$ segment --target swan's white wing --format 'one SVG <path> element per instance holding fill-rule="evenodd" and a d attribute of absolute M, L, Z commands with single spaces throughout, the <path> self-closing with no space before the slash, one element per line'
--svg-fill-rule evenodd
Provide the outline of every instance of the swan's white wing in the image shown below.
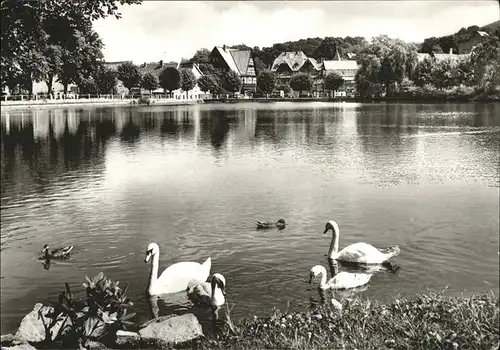
<path fill-rule="evenodd" d="M 185 291 L 190 280 L 197 280 L 201 283 L 206 281 L 209 275 L 209 273 L 204 265 L 195 262 L 180 262 L 170 266 L 163 271 L 156 282 L 156 287 L 163 293 L 177 293 L 175 292 Z"/>
<path fill-rule="evenodd" d="M 358 287 L 364 285 L 368 283 L 372 275 L 371 274 L 357 273 L 352 273 L 343 271 L 337 274 L 327 283 L 330 288 L 335 289 L 345 289 Z"/>
<path fill-rule="evenodd" d="M 211 287 L 210 283 L 206 282 L 198 284 L 197 285 L 191 288 L 188 292 L 188 298 L 195 304 L 205 304 L 210 305 L 211 291 Z"/>
<path fill-rule="evenodd" d="M 337 260 L 353 262 L 362 263 L 380 263 L 384 260 L 384 256 L 378 249 L 371 245 L 366 243 L 361 242 L 359 243 L 355 243 L 348 246 L 341 250 L 338 255 Z"/>

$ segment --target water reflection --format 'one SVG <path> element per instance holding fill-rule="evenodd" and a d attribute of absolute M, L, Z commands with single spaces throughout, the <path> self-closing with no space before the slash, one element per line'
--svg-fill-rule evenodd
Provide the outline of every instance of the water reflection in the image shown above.
<path fill-rule="evenodd" d="M 149 318 L 155 309 L 159 315 L 194 311 L 184 294 L 178 301 L 156 300 L 157 308 L 148 310 L 148 300 L 142 297 L 147 280 L 143 262 L 137 258 L 147 242 L 156 241 L 162 246 L 162 265 L 184 260 L 203 261 L 209 255 L 231 283 L 231 315 L 237 318 L 243 316 L 266 316 L 272 307 L 298 309 L 307 307 L 311 294 L 318 298 L 303 282 L 289 287 L 312 266 L 323 262 L 329 244 L 316 233 L 327 219 L 334 217 L 345 229 L 342 245 L 366 240 L 378 248 L 399 244 L 403 253 L 394 260 L 405 269 L 379 267 L 369 288 L 351 292 L 382 299 L 390 293 L 412 293 L 426 286 L 439 288 L 452 283 L 457 293 L 466 289 L 481 293 L 485 282 L 498 286 L 498 194 L 500 131 L 499 107 L 494 105 L 326 105 L 318 109 L 308 104 L 244 104 L 232 105 L 205 105 L 182 107 L 134 107 L 1 111 L 1 240 L 2 268 L 2 326 L 17 327 L 21 318 L 42 297 L 52 298 L 65 282 L 80 286 L 84 276 L 104 272 L 111 278 L 129 283 L 131 296 L 141 295 L 136 304 L 139 318 Z M 39 245 L 60 240 L 79 248 L 69 264 L 54 263 L 44 272 L 30 260 Z M 285 231 L 255 231 L 254 218 L 284 217 L 289 224 Z M 353 273 L 368 271 L 340 263 L 337 269 Z M 422 266 L 434 265 L 422 275 Z"/>

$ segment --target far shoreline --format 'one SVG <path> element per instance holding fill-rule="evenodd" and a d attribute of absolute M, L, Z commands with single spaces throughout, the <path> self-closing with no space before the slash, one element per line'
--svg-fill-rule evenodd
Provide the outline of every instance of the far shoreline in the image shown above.
<path fill-rule="evenodd" d="M 472 99 L 468 97 L 455 97 L 427 96 L 412 98 L 405 97 L 357 98 L 328 98 L 324 97 L 318 98 L 311 97 L 289 98 L 266 97 L 243 98 L 222 98 L 199 100 L 182 100 L 160 99 L 151 99 L 152 103 L 148 104 L 144 103 L 139 103 L 137 99 L 120 99 L 106 100 L 100 99 L 90 100 L 86 99 L 78 100 L 52 100 L 39 101 L 35 100 L 17 101 L 2 101 L 0 104 L 2 110 L 60 108 L 69 106 L 82 107 L 95 106 L 99 107 L 106 106 L 181 106 L 208 103 L 206 104 L 227 103 L 236 104 L 250 102 L 266 103 L 285 102 L 315 102 L 348 103 L 383 104 L 401 103 L 410 104 L 432 104 L 455 103 L 465 104 L 472 103 L 500 103 L 500 99 L 489 98 L 479 99 Z"/>

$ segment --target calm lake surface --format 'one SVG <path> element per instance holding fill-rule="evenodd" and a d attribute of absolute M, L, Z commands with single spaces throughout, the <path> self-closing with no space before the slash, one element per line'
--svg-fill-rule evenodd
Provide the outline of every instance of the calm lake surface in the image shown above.
<path fill-rule="evenodd" d="M 327 221 L 335 219 L 340 225 L 340 248 L 362 240 L 382 248 L 398 243 L 403 252 L 393 261 L 401 267 L 398 273 L 380 272 L 374 275 L 368 288 L 357 295 L 387 301 L 398 295 L 407 296 L 431 288 L 440 290 L 449 285 L 448 294 L 498 292 L 500 105 L 496 104 L 464 104 L 420 105 L 414 104 L 246 103 L 218 105 L 45 109 L 1 112 L 1 334 L 15 331 L 22 317 L 38 302 L 56 301 L 66 282 L 79 292 L 85 277 L 100 273 L 129 286 L 138 322 L 150 319 L 149 303 L 144 294 L 151 265 L 143 263 L 145 250 L 150 241 L 160 244 L 160 270 L 177 261 L 203 261 L 212 256 L 212 271 L 225 275 L 232 318 L 269 315 L 271 308 L 301 310 L 319 300 L 316 285 L 308 286 L 309 269 L 318 263 L 328 267 L 326 256 L 332 235 L 321 235 Z M 47 242 L 53 246 L 75 245 L 71 261 L 53 262 L 48 270 L 33 258 Z M 181 313 L 190 308 L 183 294 L 159 300 L 160 316 L 173 311 Z M 285 230 L 256 231 L 254 220 L 276 220 L 282 217 L 289 223 Z"/>

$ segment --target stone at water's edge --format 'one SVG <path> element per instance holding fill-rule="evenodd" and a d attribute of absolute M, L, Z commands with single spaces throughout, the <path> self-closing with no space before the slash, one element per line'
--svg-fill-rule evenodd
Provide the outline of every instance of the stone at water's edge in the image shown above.
<path fill-rule="evenodd" d="M 156 339 L 165 342 L 177 344 L 189 341 L 203 336 L 202 328 L 195 315 L 191 314 L 186 314 L 179 316 L 165 316 L 153 319 L 141 325 L 141 329 L 139 331 L 140 336 L 145 339 Z"/>
<path fill-rule="evenodd" d="M 52 307 L 37 303 L 33 308 L 33 310 L 23 318 L 19 327 L 15 335 L 18 338 L 31 342 L 40 342 L 44 340 L 46 334 L 44 324 L 49 325 L 52 319 L 45 315 L 54 311 Z M 52 336 L 52 340 L 56 337 L 62 325 L 66 324 L 64 318 L 62 318 L 51 328 Z M 39 315 L 40 309 L 43 316 L 43 322 Z M 69 318 L 66 322 L 70 322 Z"/>
<path fill-rule="evenodd" d="M 36 348 L 30 345 L 26 340 L 22 339 L 19 338 L 11 334 L 6 334 L 8 335 L 2 335 L 1 338 L 1 349 L 4 350 L 36 350 Z"/>

